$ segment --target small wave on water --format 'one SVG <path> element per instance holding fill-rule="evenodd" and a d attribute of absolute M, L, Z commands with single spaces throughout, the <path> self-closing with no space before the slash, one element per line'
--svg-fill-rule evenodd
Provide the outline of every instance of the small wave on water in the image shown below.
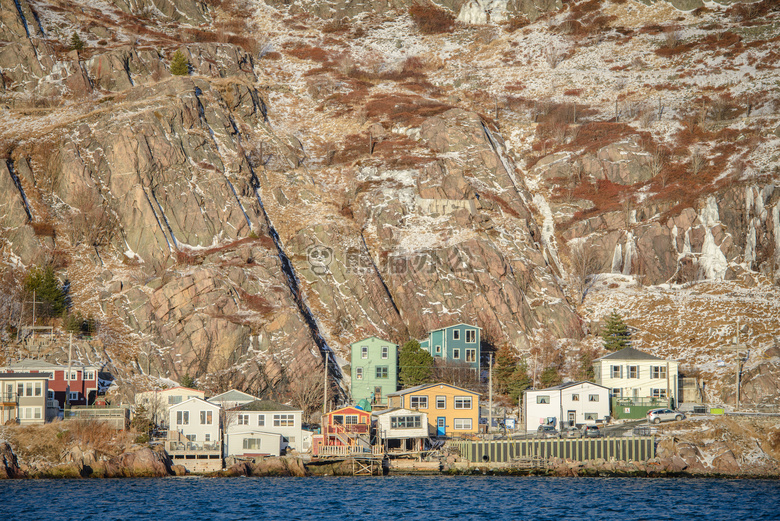
<path fill-rule="evenodd" d="M 391 476 L 358 478 L 202 478 L 55 480 L 0 480 L 0 520 L 134 520 L 316 520 L 321 521 L 353 519 L 429 520 L 436 519 L 478 520 L 493 519 L 549 521 L 565 519 L 653 521 L 658 520 L 780 520 L 780 481 L 772 480 L 499 477 Z"/>

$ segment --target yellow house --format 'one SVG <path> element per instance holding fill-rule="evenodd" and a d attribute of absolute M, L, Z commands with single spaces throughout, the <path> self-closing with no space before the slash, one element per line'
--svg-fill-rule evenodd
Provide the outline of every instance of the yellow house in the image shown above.
<path fill-rule="evenodd" d="M 387 394 L 389 407 L 396 407 L 427 412 L 429 431 L 433 436 L 457 436 L 473 434 L 477 433 L 479 428 L 479 393 L 444 383 L 436 383 L 417 386 Z"/>

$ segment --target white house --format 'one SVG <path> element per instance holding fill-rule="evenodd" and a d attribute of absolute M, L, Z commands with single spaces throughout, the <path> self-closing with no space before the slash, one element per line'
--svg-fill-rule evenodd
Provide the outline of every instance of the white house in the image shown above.
<path fill-rule="evenodd" d="M 525 430 L 529 432 L 536 431 L 541 424 L 554 424 L 558 429 L 562 425 L 571 425 L 592 424 L 604 421 L 610 414 L 610 396 L 609 389 L 600 385 L 585 381 L 566 383 L 545 389 L 524 391 L 523 410 L 523 415 L 525 422 Z"/>
<path fill-rule="evenodd" d="M 193 398 L 205 399 L 205 395 L 204 391 L 183 387 L 175 387 L 167 389 L 154 390 L 137 393 L 135 397 L 135 402 L 136 406 L 143 405 L 148 411 L 153 422 L 164 428 L 168 427 L 169 409 L 172 406 Z"/>
<path fill-rule="evenodd" d="M 270 400 L 256 400 L 226 412 L 226 425 L 225 429 L 226 451 L 227 456 L 239 456 L 243 454 L 244 446 L 247 445 L 247 450 L 255 450 L 250 447 L 252 442 L 244 442 L 245 439 L 260 439 L 263 454 L 278 454 L 288 449 L 302 452 L 308 449 L 304 444 L 304 439 L 302 427 L 302 411 Z M 279 435 L 279 446 L 274 450 L 266 450 L 264 443 L 271 439 L 264 437 L 257 437 L 261 434 L 266 435 Z"/>
<path fill-rule="evenodd" d="M 401 408 L 393 408 L 373 413 L 377 428 L 377 435 L 387 450 L 395 450 L 408 451 L 423 450 L 425 440 L 429 438 L 428 418 L 426 412 Z"/>
<path fill-rule="evenodd" d="M 666 360 L 631 347 L 620 350 L 609 354 L 595 360 L 593 364 L 596 382 L 610 389 L 614 397 L 620 398 L 631 399 L 637 403 L 664 400 L 672 400 L 672 407 L 678 400 L 678 362 L 674 360 Z"/>
<path fill-rule="evenodd" d="M 183 402 L 171 405 L 168 411 L 168 429 L 167 450 L 173 463 L 183 465 L 189 472 L 204 472 L 220 470 L 222 468 L 221 407 L 199 398 L 192 398 Z"/>
<path fill-rule="evenodd" d="M 242 392 L 235 389 L 230 390 L 209 398 L 207 401 L 221 406 L 225 410 L 229 410 L 234 408 L 257 400 L 258 398 L 247 393 Z"/>

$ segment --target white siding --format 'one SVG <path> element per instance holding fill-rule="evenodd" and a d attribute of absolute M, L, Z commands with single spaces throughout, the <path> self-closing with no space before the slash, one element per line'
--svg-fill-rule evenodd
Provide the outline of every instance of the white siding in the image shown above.
<path fill-rule="evenodd" d="M 405 409 L 400 409 L 395 411 L 376 413 L 377 423 L 383 438 L 392 439 L 425 438 L 429 436 L 427 413 Z M 392 418 L 397 418 L 403 416 L 421 416 L 421 424 L 419 428 L 392 428 Z"/>
<path fill-rule="evenodd" d="M 218 443 L 220 439 L 220 407 L 214 404 L 196 398 L 170 407 L 169 412 L 169 430 L 179 432 L 184 436 L 195 436 L 193 441 L 197 444 L 210 443 Z M 202 423 L 201 412 L 204 412 L 205 420 L 207 420 L 210 412 L 210 423 Z M 179 418 L 183 420 L 186 416 L 187 423 L 179 423 Z"/>
<path fill-rule="evenodd" d="M 270 433 L 252 429 L 245 430 L 237 430 L 231 433 L 226 434 L 226 456 L 247 457 L 257 455 L 261 455 L 280 456 L 282 448 L 282 436 L 277 433 Z M 245 447 L 245 440 L 253 440 L 253 443 L 259 444 L 259 447 L 255 446 Z"/>
<path fill-rule="evenodd" d="M 549 418 L 555 418 L 555 423 L 557 430 L 561 428 L 562 423 L 568 421 L 569 412 L 573 412 L 575 416 L 575 424 L 590 424 L 605 420 L 610 414 L 610 397 L 609 390 L 600 386 L 585 382 L 562 389 L 551 388 L 553 389 L 532 390 L 525 393 L 525 430 L 534 433 L 540 425 L 547 423 Z M 544 397 L 546 403 L 538 403 L 540 397 Z"/>
<path fill-rule="evenodd" d="M 228 411 L 226 421 L 226 438 L 232 434 L 250 429 L 280 435 L 284 438 L 282 442 L 282 449 L 287 448 L 301 452 L 307 450 L 303 443 L 302 418 L 302 411 L 298 410 L 270 411 L 237 411 Z M 285 425 L 282 416 L 292 416 L 293 425 Z M 248 423 L 239 423 L 239 415 L 246 415 L 249 419 Z M 259 420 L 263 416 L 262 426 Z M 276 416 L 281 416 L 277 420 Z"/>

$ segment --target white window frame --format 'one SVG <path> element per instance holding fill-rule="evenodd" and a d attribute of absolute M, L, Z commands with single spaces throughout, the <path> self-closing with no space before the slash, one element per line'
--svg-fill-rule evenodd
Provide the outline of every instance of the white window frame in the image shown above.
<path fill-rule="evenodd" d="M 473 409 L 473 400 L 471 396 L 455 396 L 453 401 L 454 403 L 454 409 L 459 410 Z"/>
<path fill-rule="evenodd" d="M 666 399 L 667 397 L 667 389 L 663 388 L 652 388 L 651 391 L 651 396 L 654 398 Z"/>
<path fill-rule="evenodd" d="M 599 402 L 600 400 L 600 398 L 598 394 L 589 394 L 589 402 Z"/>
<path fill-rule="evenodd" d="M 259 414 L 258 417 L 258 426 L 263 427 L 265 426 L 265 414 Z"/>
<path fill-rule="evenodd" d="M 574 401 L 579 401 L 579 394 L 577 393 L 571 395 L 571 400 Z"/>
<path fill-rule="evenodd" d="M 389 358 L 389 347 L 387 346 L 382 346 L 381 349 L 381 358 L 386 360 L 387 359 Z"/>
<path fill-rule="evenodd" d="M 243 450 L 261 450 L 261 438 L 243 438 L 242 446 Z"/>
<path fill-rule="evenodd" d="M 358 380 L 362 380 L 363 378 L 363 368 L 361 367 L 357 367 L 356 370 L 356 379 Z"/>
<path fill-rule="evenodd" d="M 466 362 L 476 362 L 476 349 L 466 349 Z"/>
<path fill-rule="evenodd" d="M 436 396 L 436 409 L 438 410 L 442 410 L 447 408 L 447 399 L 446 395 L 440 395 Z"/>
<path fill-rule="evenodd" d="M 273 427 L 295 427 L 295 416 L 292 414 L 273 414 Z"/>
<path fill-rule="evenodd" d="M 458 348 L 453 348 L 453 354 L 452 358 L 455 359 L 460 359 L 460 349 Z"/>
<path fill-rule="evenodd" d="M 383 379 L 381 380 L 389 379 L 389 366 L 376 366 L 375 371 L 375 378 L 378 379 Z"/>
<path fill-rule="evenodd" d="M 473 422 L 472 418 L 455 418 L 453 426 L 454 430 L 473 430 Z"/>
<path fill-rule="evenodd" d="M 453 340 L 460 340 L 460 330 L 456 330 L 453 330 Z"/>
<path fill-rule="evenodd" d="M 410 409 L 428 409 L 428 396 L 410 396 Z"/>
<path fill-rule="evenodd" d="M 189 411 L 177 411 L 176 418 L 176 424 L 179 425 L 189 425 Z"/>
<path fill-rule="evenodd" d="M 246 413 L 239 413 L 237 416 L 237 424 L 240 425 L 249 425 L 250 421 L 250 414 Z"/>
<path fill-rule="evenodd" d="M 465 338 L 466 343 L 470 343 L 471 344 L 476 343 L 477 331 L 476 329 L 468 329 L 464 332 L 466 333 Z"/>
<path fill-rule="evenodd" d="M 213 411 L 208 410 L 204 410 L 200 411 L 200 424 L 203 425 L 212 425 L 213 423 Z"/>
<path fill-rule="evenodd" d="M 78 401 L 79 399 L 79 393 L 77 392 L 71 391 L 69 392 L 68 393 L 68 401 L 72 402 L 73 401 Z"/>
<path fill-rule="evenodd" d="M 598 417 L 598 413 L 584 413 L 584 420 L 587 421 L 596 421 Z"/>
<path fill-rule="evenodd" d="M 620 388 L 613 388 L 612 391 L 612 396 L 617 397 L 622 397 L 622 389 Z"/>
<path fill-rule="evenodd" d="M 26 382 L 26 391 L 25 396 L 31 397 L 33 396 L 34 388 L 34 382 Z"/>
<path fill-rule="evenodd" d="M 537 395 L 536 398 L 536 403 L 539 404 L 550 404 L 550 395 Z"/>
<path fill-rule="evenodd" d="M 623 375 L 622 366 L 618 365 L 612 365 L 610 370 L 610 374 L 612 379 L 622 379 Z"/>
<path fill-rule="evenodd" d="M 368 346 L 361 346 L 361 359 L 368 359 Z"/>
<path fill-rule="evenodd" d="M 640 370 L 638 365 L 634 365 L 632 366 L 628 366 L 627 373 L 627 378 L 632 379 L 638 379 L 639 377 L 639 370 Z"/>
<path fill-rule="evenodd" d="M 42 396 L 43 392 L 43 383 L 39 381 L 38 382 L 34 382 L 34 396 L 38 397 Z"/>
<path fill-rule="evenodd" d="M 651 377 L 654 379 L 666 379 L 667 375 L 666 366 L 651 366 Z"/>

